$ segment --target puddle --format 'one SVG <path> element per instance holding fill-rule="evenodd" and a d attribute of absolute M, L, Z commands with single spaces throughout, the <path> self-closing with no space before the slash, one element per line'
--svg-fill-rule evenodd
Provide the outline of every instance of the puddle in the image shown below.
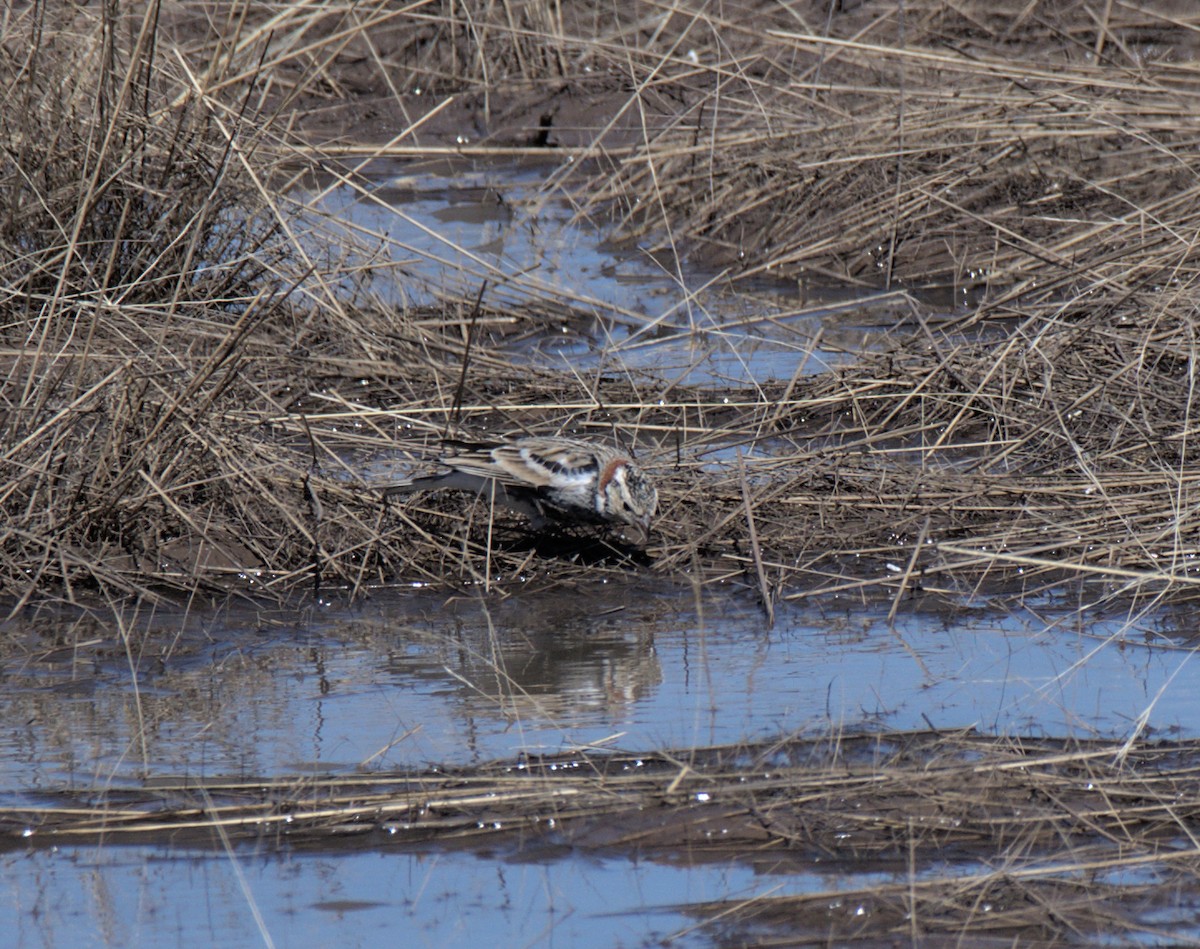
<path fill-rule="evenodd" d="M 351 236 L 364 250 L 357 286 L 342 288 L 351 298 L 356 290 L 398 306 L 431 302 L 439 292 L 474 299 L 486 280 L 488 303 L 518 308 L 532 299 L 563 311 L 561 323 L 520 342 L 516 353 L 542 366 L 646 369 L 686 384 L 736 386 L 824 371 L 873 346 L 917 315 L 906 293 L 802 286 L 795 281 L 762 279 L 731 286 L 725 273 L 685 267 L 642 250 L 612 246 L 564 194 L 542 191 L 557 166 L 529 164 L 520 166 L 438 165 L 426 168 L 376 162 L 364 174 L 329 180 L 292 196 L 299 204 L 320 211 L 320 225 L 310 213 L 301 216 L 317 229 L 309 241 L 314 249 L 343 246 Z M 928 293 L 927 302 L 947 295 Z"/>
<path fill-rule="evenodd" d="M 601 743 L 634 750 L 726 743 L 842 728 L 951 729 L 972 726 L 987 733 L 1124 737 L 1147 708 L 1152 731 L 1200 737 L 1200 703 L 1188 650 L 1145 648 L 1166 634 L 1157 620 L 1131 626 L 1119 618 L 1053 626 L 1051 611 L 908 612 L 888 627 L 886 609 L 851 604 L 780 608 L 774 630 L 766 631 L 758 608 L 721 602 L 698 613 L 676 594 L 647 593 L 645 605 L 626 605 L 626 592 L 604 588 L 568 599 L 536 594 L 503 604 L 440 600 L 424 595 L 374 602 L 353 611 L 331 608 L 304 614 L 226 613 L 219 619 L 156 616 L 154 644 L 169 643 L 174 654 L 136 657 L 136 690 L 124 655 L 97 656 L 86 644 L 64 661 L 64 652 L 7 663 L 0 745 L 0 786 L 16 792 L 140 781 L 144 776 L 251 777 L 472 763 Z"/>
<path fill-rule="evenodd" d="M 974 726 L 985 732 L 1124 737 L 1144 712 L 1151 734 L 1200 735 L 1200 700 L 1187 650 L 1146 648 L 1175 633 L 1167 622 L 1091 617 L 1083 626 L 1049 604 L 1011 612 L 909 608 L 889 627 L 885 608 L 838 602 L 782 607 L 768 632 L 756 607 L 731 595 L 694 606 L 689 594 L 602 584 L 571 597 L 532 594 L 499 604 L 414 593 L 382 596 L 356 610 L 331 605 L 295 613 L 243 610 L 146 618 L 155 633 L 130 657 L 95 644 L 104 623 L 49 615 L 7 624 L 6 642 L 23 646 L 24 659 L 8 658 L 0 721 L 0 784 L 10 805 L 64 787 L 140 787 L 146 777 L 258 777 L 419 768 L 600 744 L 634 750 L 741 741 L 793 733 Z M 709 945 L 715 936 L 677 907 L 701 901 L 861 887 L 883 868 L 853 873 L 845 865 L 777 870 L 731 862 L 672 865 L 575 853 L 524 853 L 510 842 L 485 853 L 391 851 L 385 846 L 333 842 L 323 849 L 265 850 L 239 845 L 230 854 L 111 844 L 10 851 L 2 857 L 15 911 L 14 946 L 180 942 L 182 935 L 232 947 L 263 944 L 256 917 L 278 946 L 369 945 L 399 931 L 429 945 L 519 945 L 557 941 L 576 946 L 646 945 L 687 930 L 683 945 Z M 61 631 L 53 651 L 43 648 L 51 629 Z"/>
<path fill-rule="evenodd" d="M 243 852 L 206 859 L 156 848 L 112 848 L 33 852 L 0 856 L 12 904 L 27 910 L 11 918 L 5 944 L 13 949 L 50 946 L 217 945 L 232 949 L 270 945 L 296 947 L 393 945 L 447 947 L 562 945 L 580 949 L 655 946 L 671 935 L 691 933 L 671 942 L 685 947 L 710 945 L 709 933 L 673 906 L 731 896 L 794 892 L 795 886 L 733 864 L 704 869 L 671 867 L 649 862 L 582 858 L 541 863 L 486 860 L 460 853 L 418 855 L 388 852 L 263 855 Z"/>

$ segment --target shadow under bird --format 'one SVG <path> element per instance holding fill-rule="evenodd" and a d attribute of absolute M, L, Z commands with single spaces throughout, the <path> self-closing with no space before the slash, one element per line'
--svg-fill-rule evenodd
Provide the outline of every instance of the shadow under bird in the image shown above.
<path fill-rule="evenodd" d="M 535 530 L 544 528 L 548 512 L 565 521 L 627 524 L 641 530 L 643 541 L 649 537 L 650 525 L 657 508 L 657 490 L 628 454 L 608 445 L 562 437 L 530 436 L 502 442 L 461 444 L 460 450 L 439 459 L 450 471 L 407 479 L 383 489 L 383 497 L 420 491 L 455 490 L 473 493 L 529 517 Z"/>

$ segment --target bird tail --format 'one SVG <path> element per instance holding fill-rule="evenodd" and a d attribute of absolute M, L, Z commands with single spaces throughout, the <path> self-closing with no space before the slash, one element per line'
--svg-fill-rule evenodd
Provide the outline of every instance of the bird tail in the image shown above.
<path fill-rule="evenodd" d="M 448 487 L 444 476 L 433 475 L 428 476 L 406 479 L 383 488 L 381 492 L 382 497 L 387 498 L 397 495 Z"/>
<path fill-rule="evenodd" d="M 452 471 L 444 474 L 419 477 L 404 480 L 383 488 L 380 495 L 384 498 L 427 490 L 447 489 L 463 491 L 529 517 L 535 530 L 541 529 L 546 522 L 542 506 L 532 491 L 513 489 L 494 479 L 483 478 L 463 472 Z"/>

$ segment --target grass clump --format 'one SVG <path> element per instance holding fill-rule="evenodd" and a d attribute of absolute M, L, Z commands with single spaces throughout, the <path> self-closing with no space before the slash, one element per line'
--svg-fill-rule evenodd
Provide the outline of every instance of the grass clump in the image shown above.
<path fill-rule="evenodd" d="M 158 41 L 157 4 L 140 13 L 121 15 L 106 5 L 99 15 L 35 5 L 11 15 L 0 52 L 0 81 L 5 89 L 4 138 L 9 143 L 0 172 L 6 207 L 0 219 L 0 284 L 4 289 L 0 360 L 0 422 L 3 426 L 0 481 L 5 523 L 0 535 L 0 589 L 10 595 L 99 583 L 121 590 L 147 589 L 154 575 L 180 569 L 161 550 L 187 531 L 225 547 L 219 539 L 248 534 L 229 517 L 247 513 L 238 493 L 221 490 L 241 477 L 228 469 L 235 451 L 252 470 L 254 451 L 223 413 L 246 393 L 239 375 L 247 337 L 272 311 L 278 295 L 266 280 L 288 257 L 270 220 L 254 214 L 255 188 L 243 162 L 255 143 L 236 113 L 217 111 Z"/>

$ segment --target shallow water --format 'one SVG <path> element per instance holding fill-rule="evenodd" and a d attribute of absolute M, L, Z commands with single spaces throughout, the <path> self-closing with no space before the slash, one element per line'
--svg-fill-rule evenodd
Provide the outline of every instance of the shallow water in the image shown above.
<path fill-rule="evenodd" d="M 779 608 L 771 631 L 756 606 L 737 597 L 696 608 L 682 592 L 640 589 L 626 606 L 627 592 L 610 583 L 571 597 L 537 593 L 500 603 L 427 594 L 385 595 L 354 609 L 328 604 L 297 613 L 233 610 L 215 614 L 152 617 L 154 653 L 132 658 L 85 645 L 98 630 L 85 623 L 77 629 L 84 646 L 39 657 L 31 641 L 27 659 L 7 664 L 0 743 L 0 784 L 13 793 L 136 782 L 148 776 L 254 777 L 467 763 L 600 744 L 635 750 L 723 743 L 842 729 L 952 729 L 972 726 L 986 733 L 1125 737 L 1144 712 L 1151 734 L 1200 735 L 1200 702 L 1188 651 L 1145 647 L 1165 634 L 1158 619 L 1131 625 L 1119 616 L 1053 626 L 1055 609 L 904 610 L 889 627 L 887 607 L 836 602 Z"/>
<path fill-rule="evenodd" d="M 537 364 L 567 369 L 584 365 L 623 371 L 642 368 L 688 384 L 745 385 L 824 371 L 853 357 L 917 316 L 907 293 L 806 284 L 793 279 L 760 279 L 733 285 L 730 272 L 700 269 L 633 246 L 612 246 L 572 201 L 547 187 L 556 165 L 437 164 L 420 167 L 377 161 L 350 178 L 329 180 L 295 195 L 316 254 L 354 239 L 362 245 L 360 279 L 343 291 L 367 293 L 398 305 L 429 303 L 436 293 L 458 294 L 472 300 L 486 281 L 486 303 L 518 307 L 534 298 L 544 308 L 561 307 L 561 323 L 515 343 L 514 350 Z M 921 294 L 924 301 L 966 303 L 964 290 Z M 926 306 L 922 319 L 937 314 Z"/>
<path fill-rule="evenodd" d="M 1198 736 L 1200 697 L 1190 650 L 1196 624 L 1188 614 L 1101 615 L 1057 602 L 905 602 L 891 624 L 888 604 L 847 598 L 780 606 L 771 630 L 753 598 L 733 587 L 694 594 L 635 575 L 558 594 L 519 592 L 507 600 L 414 590 L 383 592 L 355 606 L 328 600 L 292 612 L 233 606 L 212 610 L 74 614 L 31 611 L 3 627 L 5 688 L 0 694 L 0 796 L 35 806 L 63 788 L 141 787 L 146 778 L 282 777 L 460 764 L 596 745 L 642 751 L 844 730 L 973 727 L 995 734 Z M 698 901 L 857 887 L 894 874 L 821 865 L 768 872 L 744 863 L 671 863 L 581 852 L 398 850 L 377 841 L 267 850 L 240 844 L 227 852 L 136 845 L 37 846 L 37 836 L 0 854 L 9 895 L 10 945 L 372 946 L 395 941 L 443 946 L 576 946 L 711 945 L 723 937 L 678 908 Z M 555 332 L 513 344 L 526 359 L 601 365 L 613 358 L 692 382 L 745 382 L 820 370 L 865 348 L 908 315 L 902 297 L 823 295 L 785 282 L 729 291 L 718 274 L 676 271 L 638 253 L 612 249 L 563 202 L 537 192 L 544 169 L 490 169 L 398 176 L 381 168 L 360 193 L 335 186 L 320 201 L 353 226 L 385 236 L 380 264 L 363 280 L 399 301 L 414 288 L 459 289 L 486 278 L 515 300 L 530 289 L 582 311 Z"/>
<path fill-rule="evenodd" d="M 4 945 L 13 947 L 173 945 L 366 947 L 396 944 L 437 947 L 560 945 L 576 947 L 653 946 L 668 938 L 684 947 L 709 945 L 715 932 L 678 911 L 676 905 L 766 893 L 783 894 L 836 887 L 837 873 L 794 874 L 791 878 L 765 876 L 734 863 L 692 867 L 585 856 L 542 862 L 519 861 L 506 854 L 343 852 L 258 854 L 240 849 L 230 856 L 211 857 L 142 846 L 30 851 L 0 856 L 5 878 L 15 881 L 9 904 L 24 908 Z"/>
<path fill-rule="evenodd" d="M 383 595 L 355 609 L 329 603 L 294 613 L 242 610 L 147 617 L 160 648 L 136 658 L 86 645 L 102 630 L 93 621 L 74 624 L 80 648 L 37 653 L 50 620 L 9 623 L 7 639 L 27 641 L 26 660 L 9 663 L 1 705 L 0 766 L 8 804 L 64 787 L 138 787 L 146 777 L 258 777 L 382 770 L 513 757 L 524 751 L 557 751 L 593 743 L 638 750 L 842 729 L 975 726 L 987 732 L 1124 736 L 1146 709 L 1152 731 L 1195 736 L 1200 702 L 1186 652 L 1127 645 L 1163 634 L 1161 623 L 1131 628 L 1116 618 L 1048 629 L 1058 614 L 1050 604 L 1008 612 L 909 608 L 889 627 L 885 607 L 836 602 L 781 608 L 770 631 L 756 607 L 734 594 L 695 606 L 689 594 L 663 589 L 621 589 L 609 582 L 570 599 L 539 593 L 500 604 L 462 597 L 450 603 L 425 592 Z M 233 947 L 265 944 L 255 914 L 276 946 L 372 945 L 397 935 L 429 945 L 503 945 L 639 946 L 691 929 L 696 921 L 674 907 L 694 901 L 861 886 L 865 875 L 831 867 L 772 874 L 734 862 L 671 865 L 570 851 L 524 854 L 504 843 L 479 855 L 433 850 L 417 854 L 348 842 L 292 851 L 236 846 L 230 853 L 114 844 L 12 850 L 3 856 L 18 946 L 178 944 L 186 938 Z M 700 927 L 681 944 L 708 945 L 713 934 Z"/>

